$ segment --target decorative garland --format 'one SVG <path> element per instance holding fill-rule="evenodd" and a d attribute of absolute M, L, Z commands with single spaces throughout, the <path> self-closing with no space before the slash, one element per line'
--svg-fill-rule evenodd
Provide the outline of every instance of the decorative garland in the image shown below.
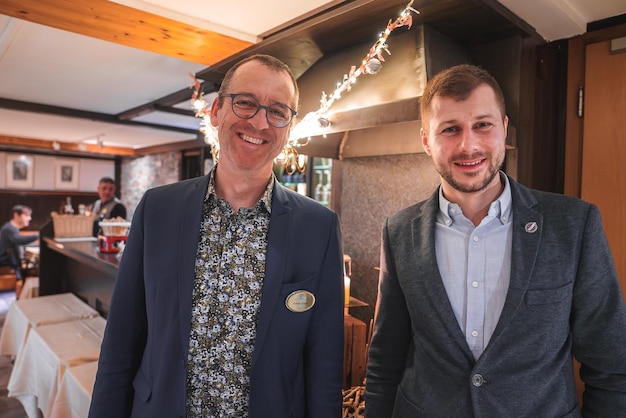
<path fill-rule="evenodd" d="M 386 28 L 377 41 L 371 47 L 358 68 L 353 65 L 348 73 L 343 75 L 343 81 L 338 84 L 336 88 L 330 96 L 323 92 L 320 102 L 320 108 L 314 112 L 309 113 L 299 122 L 294 127 L 291 132 L 290 141 L 295 147 L 304 146 L 310 141 L 311 133 L 318 132 L 320 128 L 324 129 L 329 127 L 331 123 L 328 115 L 328 111 L 335 101 L 339 100 L 344 92 L 349 92 L 359 76 L 363 74 L 375 74 L 379 72 L 385 60 L 382 53 L 384 51 L 391 55 L 386 42 L 388 37 L 392 31 L 399 27 L 406 26 L 410 29 L 412 25 L 412 18 L 411 11 L 419 15 L 419 11 L 411 7 L 415 0 L 411 0 L 403 10 L 395 21 L 389 20 Z M 303 137 L 307 140 L 302 142 Z"/>
<path fill-rule="evenodd" d="M 296 148 L 306 145 L 310 141 L 312 133 L 329 127 L 331 123 L 328 115 L 328 111 L 335 101 L 339 100 L 344 92 L 349 92 L 359 76 L 363 74 L 375 74 L 379 72 L 385 59 L 382 52 L 384 51 L 391 55 L 386 40 L 393 30 L 399 27 L 406 26 L 410 29 L 412 25 L 411 11 L 419 15 L 419 11 L 411 7 L 415 0 L 411 0 L 395 21 L 389 20 L 386 28 L 369 50 L 358 68 L 353 65 L 348 73 L 343 75 L 343 80 L 329 96 L 323 91 L 319 109 L 308 114 L 292 128 L 289 140 L 281 155 L 276 160 L 285 166 L 286 171 L 290 174 L 296 171 L 304 172 L 307 167 L 303 164 L 298 164 L 298 153 Z M 210 104 L 203 97 L 201 83 L 191 74 L 193 81 L 191 88 L 195 89 L 192 98 L 192 106 L 196 111 L 195 116 L 202 118 L 200 130 L 205 136 L 205 142 L 211 146 L 211 151 L 216 162 L 219 155 L 219 142 L 216 130 L 210 123 Z M 300 141 L 305 137 L 306 141 Z"/>

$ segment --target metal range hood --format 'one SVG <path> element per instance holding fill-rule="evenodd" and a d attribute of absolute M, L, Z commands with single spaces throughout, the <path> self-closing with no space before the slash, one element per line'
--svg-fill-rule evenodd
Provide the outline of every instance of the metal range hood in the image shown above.
<path fill-rule="evenodd" d="M 401 154 L 423 152 L 419 132 L 420 126 L 419 103 L 426 81 L 443 68 L 460 63 L 471 62 L 466 51 L 454 42 L 426 25 L 420 25 L 410 29 L 400 28 L 387 41 L 390 54 L 383 52 L 384 61 L 381 70 L 376 74 L 362 74 L 350 90 L 343 93 L 341 99 L 334 102 L 328 114 L 331 125 L 324 131 L 326 135 L 312 136 L 309 143 L 298 150 L 307 155 L 341 159 L 367 156 Z M 300 118 L 318 109 L 322 92 L 330 94 L 353 65 L 360 65 L 370 48 L 371 44 L 359 44 L 343 51 L 325 56 L 317 62 L 298 79 L 301 100 L 299 112 Z"/>
<path fill-rule="evenodd" d="M 441 69 L 458 63 L 469 62 L 484 64 L 499 80 L 511 85 L 504 90 L 507 103 L 519 103 L 517 84 L 520 58 L 519 50 L 525 39 L 537 42 L 541 39 L 532 28 L 499 3 L 492 0 L 414 0 L 411 5 L 421 13 L 413 16 L 412 28 L 399 27 L 386 39 L 391 55 L 383 52 L 384 61 L 380 72 L 374 75 L 361 75 L 348 93 L 343 93 L 342 98 L 334 103 L 329 112 L 331 125 L 324 136 L 312 137 L 310 143 L 298 149 L 302 154 L 340 159 L 355 157 L 423 152 L 419 135 L 419 102 L 426 80 Z M 196 77 L 204 82 L 206 92 L 217 89 L 227 69 L 242 58 L 257 53 L 271 54 L 288 64 L 298 79 L 300 98 L 299 118 L 318 109 L 323 91 L 330 94 L 353 65 L 359 65 L 389 19 L 394 20 L 407 4 L 407 0 L 334 0 L 324 7 L 261 36 L 263 40 L 241 52 L 197 73 Z"/>

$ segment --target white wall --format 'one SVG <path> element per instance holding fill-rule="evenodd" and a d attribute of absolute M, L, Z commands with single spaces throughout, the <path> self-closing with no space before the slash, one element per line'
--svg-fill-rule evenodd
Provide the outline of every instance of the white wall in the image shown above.
<path fill-rule="evenodd" d="M 101 177 L 108 176 L 114 179 L 115 171 L 115 164 L 113 160 L 104 160 L 81 158 L 48 156 L 43 155 L 0 152 L 0 189 L 27 189 L 47 191 L 58 190 L 94 192 Z M 32 168 L 28 175 L 32 175 L 32 186 L 25 187 L 20 185 L 9 184 L 12 174 L 10 161 L 14 156 L 26 155 L 32 162 Z M 59 175 L 57 171 L 59 164 L 69 164 L 78 171 L 70 185 L 64 185 L 57 181 Z"/>

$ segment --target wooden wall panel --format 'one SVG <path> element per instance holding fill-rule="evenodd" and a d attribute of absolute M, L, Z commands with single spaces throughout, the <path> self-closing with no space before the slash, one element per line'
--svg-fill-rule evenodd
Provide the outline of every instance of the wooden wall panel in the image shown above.
<path fill-rule="evenodd" d="M 27 230 L 38 230 L 51 220 L 50 212 L 55 211 L 59 211 L 60 206 L 64 203 L 67 196 L 71 197 L 73 206 L 76 211 L 79 203 L 87 205 L 94 203 L 99 198 L 96 192 L 59 192 L 7 190 L 0 190 L 0 226 L 11 219 L 13 205 L 22 204 L 31 207 L 33 211 L 31 222 Z"/>

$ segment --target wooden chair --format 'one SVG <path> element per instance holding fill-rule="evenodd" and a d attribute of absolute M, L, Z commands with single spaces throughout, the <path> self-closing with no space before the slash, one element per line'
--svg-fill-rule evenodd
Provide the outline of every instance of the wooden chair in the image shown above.
<path fill-rule="evenodd" d="M 17 278 L 15 270 L 9 266 L 0 266 L 0 291 L 12 290 L 16 290 L 17 282 Z"/>

